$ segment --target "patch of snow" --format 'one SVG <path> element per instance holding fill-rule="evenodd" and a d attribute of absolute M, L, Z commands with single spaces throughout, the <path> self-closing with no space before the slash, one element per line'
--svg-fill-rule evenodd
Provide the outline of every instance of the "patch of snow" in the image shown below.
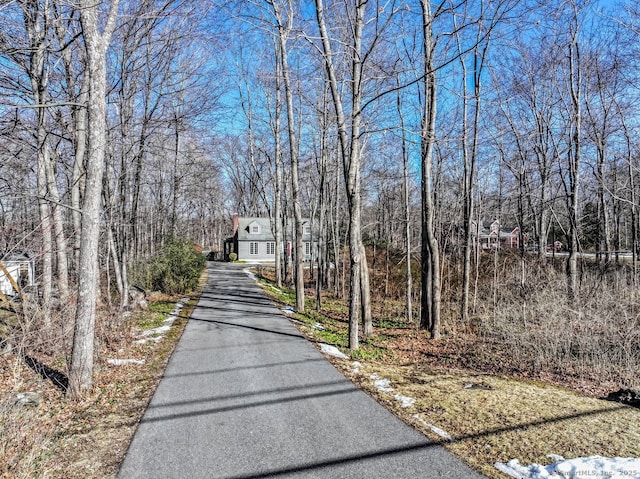
<path fill-rule="evenodd" d="M 452 437 L 445 431 L 432 424 L 429 423 L 417 414 L 414 414 L 412 417 L 416 419 L 420 422 L 426 426 L 430 428 L 430 430 L 439 436 L 442 437 L 447 440 L 452 440 Z"/>
<path fill-rule="evenodd" d="M 370 379 L 374 380 L 374 387 L 383 392 L 391 392 L 394 390 L 390 385 L 390 380 L 386 378 L 383 378 L 374 373 L 370 377 Z"/>
<path fill-rule="evenodd" d="M 343 353 L 337 348 L 334 346 L 323 343 L 321 343 L 320 346 L 321 352 L 336 357 L 343 359 L 349 359 L 349 357 Z"/>
<path fill-rule="evenodd" d="M 452 437 L 445 431 L 432 424 L 427 423 L 427 425 L 431 430 L 433 432 L 439 436 L 444 438 L 448 440 L 452 440 Z"/>
<path fill-rule="evenodd" d="M 397 394 L 393 397 L 401 403 L 401 407 L 403 408 L 407 408 L 412 406 L 415 404 L 416 400 L 417 399 L 413 398 Z"/>
<path fill-rule="evenodd" d="M 313 325 L 313 329 L 314 328 L 318 330 L 325 330 L 325 328 L 321 325 L 318 323 L 314 323 Z"/>
<path fill-rule="evenodd" d="M 171 326 L 169 325 L 164 325 L 156 328 L 151 329 L 143 331 L 141 334 L 142 337 L 146 336 L 155 335 L 163 335 L 170 330 Z"/>
<path fill-rule="evenodd" d="M 134 343 L 139 344 L 144 344 L 151 341 L 159 342 L 171 328 L 172 325 L 177 318 L 185 304 L 189 298 L 182 298 L 175 306 L 173 311 L 164 320 L 162 326 L 144 331 L 140 334 L 139 339 Z"/>
<path fill-rule="evenodd" d="M 352 364 L 352 367 L 351 372 L 355 374 L 359 374 L 360 372 L 360 368 L 362 365 L 360 362 L 356 361 L 355 360 Z"/>
<path fill-rule="evenodd" d="M 106 361 L 107 363 L 112 365 L 119 366 L 129 364 L 136 364 L 140 365 L 145 364 L 145 360 L 143 359 L 139 360 L 135 359 L 107 359 Z"/>
<path fill-rule="evenodd" d="M 156 342 L 156 343 L 162 340 L 164 336 L 154 336 L 156 337 L 151 337 L 137 340 L 136 339 L 135 344 L 145 344 L 151 341 Z"/>
<path fill-rule="evenodd" d="M 293 308 L 289 307 L 285 307 L 280 310 L 286 314 L 295 314 L 295 310 Z"/>
<path fill-rule="evenodd" d="M 257 281 L 258 280 L 254 273 L 248 268 L 245 268 L 243 271 L 249 278 L 255 281 Z"/>
<path fill-rule="evenodd" d="M 640 479 L 640 458 L 607 458 L 599 456 L 582 457 L 568 460 L 556 455 L 549 455 L 555 462 L 546 466 L 535 464 L 523 466 L 517 459 L 513 459 L 506 463 L 499 463 L 493 464 L 497 469 L 513 478 L 522 479 Z"/>

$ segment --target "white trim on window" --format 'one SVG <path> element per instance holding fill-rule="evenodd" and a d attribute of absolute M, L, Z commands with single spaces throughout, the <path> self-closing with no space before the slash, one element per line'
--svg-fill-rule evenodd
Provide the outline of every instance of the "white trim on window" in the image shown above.
<path fill-rule="evenodd" d="M 250 249 L 249 254 L 252 255 L 258 255 L 259 253 L 259 243 L 257 242 L 250 242 L 249 245 Z"/>
<path fill-rule="evenodd" d="M 275 242 L 267 242 L 266 245 L 266 254 L 269 255 L 275 255 Z"/>

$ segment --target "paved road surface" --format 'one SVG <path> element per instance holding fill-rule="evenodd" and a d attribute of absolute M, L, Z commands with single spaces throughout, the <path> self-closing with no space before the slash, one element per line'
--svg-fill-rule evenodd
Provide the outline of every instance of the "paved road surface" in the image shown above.
<path fill-rule="evenodd" d="M 476 479 L 480 477 L 461 462 L 403 423 L 346 379 L 299 333 L 237 265 L 210 262 L 208 285 L 179 342 L 156 392 L 136 432 L 118 477 L 122 479 L 211 478 L 241 479 L 274 477 L 317 478 L 419 478 Z"/>

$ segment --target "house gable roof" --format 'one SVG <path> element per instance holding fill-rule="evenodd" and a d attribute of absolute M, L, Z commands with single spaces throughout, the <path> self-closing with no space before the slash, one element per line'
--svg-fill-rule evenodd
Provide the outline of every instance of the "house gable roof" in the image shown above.
<path fill-rule="evenodd" d="M 518 237 L 520 232 L 519 227 L 503 227 L 496 219 L 490 223 L 481 220 L 479 224 L 473 221 L 472 235 L 475 236 L 476 232 L 481 237 L 494 237 L 498 236 L 501 238 Z"/>
<path fill-rule="evenodd" d="M 275 241 L 274 237 L 271 231 L 271 226 L 269 218 L 249 217 L 242 217 L 238 219 L 238 230 L 237 232 L 239 241 Z M 258 226 L 259 232 L 251 234 L 251 226 Z"/>
<path fill-rule="evenodd" d="M 238 220 L 237 241 L 275 241 L 275 237 L 271 229 L 272 226 L 269 218 L 257 217 L 239 217 Z M 303 241 L 311 241 L 311 236 L 310 232 L 311 222 L 309 219 L 303 219 L 303 232 L 308 226 L 309 232 L 308 234 L 303 234 Z M 285 234 L 287 241 L 291 241 L 292 233 L 292 227 L 290 226 Z M 259 226 L 259 233 L 251 233 L 251 226 Z"/>

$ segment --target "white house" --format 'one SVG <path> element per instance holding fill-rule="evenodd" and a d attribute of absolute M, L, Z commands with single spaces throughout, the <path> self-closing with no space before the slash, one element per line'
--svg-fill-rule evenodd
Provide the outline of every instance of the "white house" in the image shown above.
<path fill-rule="evenodd" d="M 273 262 L 275 258 L 275 236 L 272 231 L 270 219 L 261 217 L 239 217 L 234 214 L 233 223 L 233 235 L 224 241 L 224 257 L 228 260 L 231 253 L 235 253 L 237 260 L 253 262 Z M 312 238 L 311 224 L 309 220 L 303 220 L 303 247 L 304 261 L 311 261 L 314 257 L 316 245 Z M 285 230 L 281 252 L 291 259 L 293 252 L 293 229 L 290 227 Z"/>

